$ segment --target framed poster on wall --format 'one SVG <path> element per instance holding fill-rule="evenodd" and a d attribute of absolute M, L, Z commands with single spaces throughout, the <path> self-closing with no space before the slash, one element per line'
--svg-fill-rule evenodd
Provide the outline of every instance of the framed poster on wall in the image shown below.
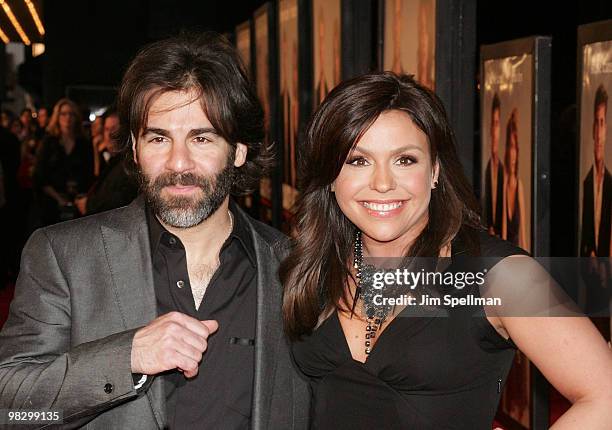
<path fill-rule="evenodd" d="M 422 84 L 433 90 L 435 89 L 435 50 L 436 28 L 436 0 L 383 0 L 382 5 L 382 13 L 384 17 L 384 28 L 382 64 L 382 69 L 402 74 L 412 74 Z"/>
<path fill-rule="evenodd" d="M 532 117 L 533 85 L 532 81 L 533 65 L 533 55 L 525 53 L 508 57 L 483 59 L 481 143 L 482 203 L 485 224 L 490 233 L 510 242 L 528 251 L 531 251 L 532 211 L 532 154 L 533 150 Z"/>
<path fill-rule="evenodd" d="M 237 26 L 236 25 L 234 37 L 236 48 L 245 67 L 247 74 L 250 79 L 253 77 L 251 59 L 251 21 L 249 20 Z M 259 217 L 258 202 L 259 204 L 259 192 L 255 192 L 244 196 L 235 197 L 235 199 L 251 216 Z"/>
<path fill-rule="evenodd" d="M 549 256 L 549 171 L 550 63 L 551 38 L 547 37 L 531 37 L 481 47 L 480 73 L 481 133 L 480 185 L 483 214 L 482 221 L 490 233 L 521 247 L 535 256 Z M 542 428 L 535 424 L 544 412 L 533 408 L 544 404 L 540 392 L 547 392 L 547 386 L 540 387 L 541 377 L 521 352 L 517 351 L 514 365 L 508 376 L 500 404 L 500 412 L 515 425 L 519 425 L 525 428 Z"/>
<path fill-rule="evenodd" d="M 470 180 L 474 182 L 474 113 L 476 93 L 474 84 L 476 51 L 476 2 L 469 0 L 378 0 L 378 69 L 413 75 L 425 86 L 435 91 L 444 104 L 458 143 L 458 153 L 466 175 Z"/>
<path fill-rule="evenodd" d="M 282 154 L 282 198 L 283 220 L 288 221 L 292 216 L 298 192 L 298 161 L 299 151 L 298 144 L 304 134 L 304 130 L 312 111 L 312 65 L 311 61 L 312 47 L 310 35 L 312 25 L 311 18 L 312 6 L 309 0 L 278 0 L 278 37 L 279 45 L 278 56 L 279 80 L 280 142 L 279 149 Z M 288 225 L 282 226 L 287 232 Z"/>
<path fill-rule="evenodd" d="M 313 37 L 312 44 L 313 50 L 312 54 L 313 72 L 313 110 L 317 108 L 329 92 L 340 82 L 342 73 L 341 64 L 341 27 L 342 23 L 341 10 L 341 0 L 312 0 L 312 33 Z"/>
<path fill-rule="evenodd" d="M 256 90 L 264 112 L 264 122 L 266 145 L 275 141 L 276 129 L 274 122 L 276 115 L 276 56 L 270 54 L 275 52 L 275 10 L 271 3 L 266 3 L 255 11 L 253 18 L 254 60 L 254 69 Z M 268 177 L 264 177 L 260 184 L 259 194 L 260 212 L 259 217 L 262 221 L 280 227 L 280 175 L 273 171 Z"/>
<path fill-rule="evenodd" d="M 578 31 L 577 77 L 578 123 L 578 175 L 577 182 L 579 199 L 578 204 L 578 229 L 579 244 L 578 255 L 582 257 L 612 257 L 612 149 L 607 128 L 611 117 L 609 113 L 610 106 L 609 97 L 612 91 L 612 20 L 579 26 Z M 610 341 L 611 323 L 610 316 L 611 302 L 612 270 L 608 259 L 591 258 L 584 274 L 588 290 L 581 291 L 579 299 L 599 330 L 606 339 Z"/>
<path fill-rule="evenodd" d="M 251 22 L 252 21 L 248 20 L 237 26 L 236 25 L 235 34 L 236 46 L 239 54 L 250 76 L 251 74 Z"/>
<path fill-rule="evenodd" d="M 298 136 L 299 118 L 299 63 L 298 54 L 299 50 L 298 21 L 298 0 L 279 0 L 278 26 L 279 42 L 279 76 L 280 88 L 279 92 L 282 129 L 283 154 L 282 173 L 282 205 L 283 211 L 290 211 L 297 195 L 297 183 L 296 148 Z"/>

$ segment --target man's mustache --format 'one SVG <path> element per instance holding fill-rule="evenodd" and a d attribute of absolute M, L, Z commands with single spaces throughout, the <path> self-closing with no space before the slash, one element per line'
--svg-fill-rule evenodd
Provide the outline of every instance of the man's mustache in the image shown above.
<path fill-rule="evenodd" d="M 167 186 L 197 186 L 201 188 L 206 188 L 209 181 L 206 177 L 198 175 L 191 173 L 179 174 L 181 173 L 167 173 L 161 175 L 155 179 L 153 183 L 153 188 L 160 189 Z"/>

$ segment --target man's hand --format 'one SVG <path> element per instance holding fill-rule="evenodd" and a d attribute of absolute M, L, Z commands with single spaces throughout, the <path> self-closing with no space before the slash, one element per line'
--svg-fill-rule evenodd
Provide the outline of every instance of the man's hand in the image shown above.
<path fill-rule="evenodd" d="M 131 362 L 132 373 L 138 373 L 152 375 L 168 370 L 177 369 L 183 372 L 188 379 L 197 375 L 199 363 L 207 347 L 208 336 L 218 330 L 218 323 L 214 320 L 200 321 L 179 312 L 171 312 L 157 318 L 136 332 L 132 343 Z"/>

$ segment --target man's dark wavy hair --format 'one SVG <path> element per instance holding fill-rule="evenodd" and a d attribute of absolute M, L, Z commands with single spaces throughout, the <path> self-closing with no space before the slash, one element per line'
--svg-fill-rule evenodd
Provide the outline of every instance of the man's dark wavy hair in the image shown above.
<path fill-rule="evenodd" d="M 118 92 L 117 109 L 121 125 L 118 135 L 121 150 L 129 161 L 129 169 L 133 172 L 137 169 L 130 154 L 132 144 L 140 135 L 146 125 L 149 110 L 156 98 L 169 91 L 195 91 L 205 113 L 218 134 L 235 150 L 237 142 L 246 145 L 248 150 L 245 164 L 236 169 L 236 178 L 232 190 L 233 195 L 242 195 L 253 191 L 261 177 L 270 169 L 273 158 L 272 150 L 264 144 L 263 112 L 255 91 L 248 77 L 245 67 L 236 50 L 224 36 L 211 32 L 198 34 L 186 33 L 150 44 L 142 49 L 131 62 L 125 73 Z"/>

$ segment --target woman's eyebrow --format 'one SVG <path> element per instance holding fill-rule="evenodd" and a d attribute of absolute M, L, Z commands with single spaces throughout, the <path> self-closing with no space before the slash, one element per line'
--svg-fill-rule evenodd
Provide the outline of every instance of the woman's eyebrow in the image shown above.
<path fill-rule="evenodd" d="M 393 150 L 392 153 L 395 154 L 410 150 L 417 150 L 421 152 L 423 152 L 423 148 L 421 146 L 413 144 L 407 144 L 409 145 L 405 145 Z M 359 152 L 369 156 L 372 155 L 372 152 L 365 149 L 359 146 L 356 146 L 350 153 Z"/>

